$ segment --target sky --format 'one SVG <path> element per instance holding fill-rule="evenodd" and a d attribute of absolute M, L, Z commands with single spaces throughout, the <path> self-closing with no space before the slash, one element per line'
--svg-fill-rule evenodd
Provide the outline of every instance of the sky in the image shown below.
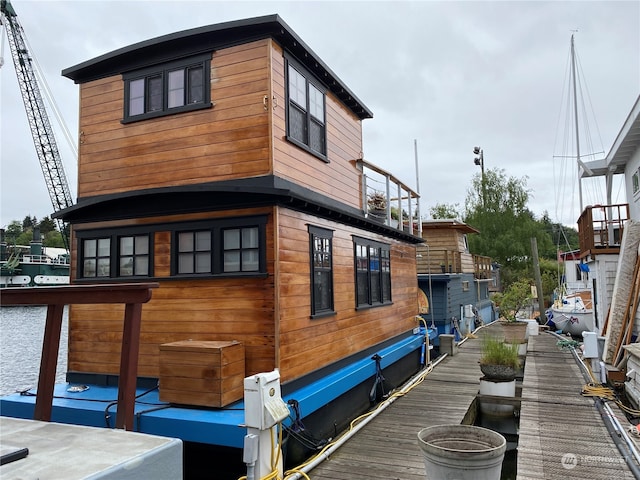
<path fill-rule="evenodd" d="M 388 171 L 421 194 L 422 218 L 429 218 L 429 209 L 439 203 L 463 207 L 472 180 L 481 170 L 474 163 L 473 146 L 482 147 L 485 170 L 499 168 L 509 177 L 524 179 L 530 192 L 529 209 L 539 218 L 546 212 L 553 221 L 573 226 L 580 213 L 576 165 L 564 147 L 570 40 L 574 33 L 580 81 L 593 149 L 582 154 L 594 152 L 601 159 L 609 152 L 640 91 L 640 1 L 466 1 L 270 1 L 57 0 L 11 0 L 31 50 L 75 145 L 78 137 L 78 85 L 60 75 L 62 70 L 119 48 L 170 33 L 206 25 L 277 13 L 375 115 L 363 121 L 363 158 Z M 54 213 L 33 143 L 3 28 L 3 65 L 0 69 L 0 228 L 28 215 L 39 219 Z M 48 110 L 74 201 L 77 193 L 76 157 L 57 121 L 53 108 Z M 583 205 L 605 203 L 603 179 L 583 181 Z M 613 203 L 625 203 L 624 188 L 614 187 Z"/>

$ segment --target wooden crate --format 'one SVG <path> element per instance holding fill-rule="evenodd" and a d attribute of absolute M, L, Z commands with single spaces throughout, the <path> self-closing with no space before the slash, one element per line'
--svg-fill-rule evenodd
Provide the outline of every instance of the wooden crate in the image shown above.
<path fill-rule="evenodd" d="M 187 340 L 160 345 L 160 374 L 159 393 L 161 401 L 189 405 L 213 407 L 222 407 L 243 398 L 243 382 L 245 374 L 245 358 L 244 345 L 236 341 L 197 341 Z"/>

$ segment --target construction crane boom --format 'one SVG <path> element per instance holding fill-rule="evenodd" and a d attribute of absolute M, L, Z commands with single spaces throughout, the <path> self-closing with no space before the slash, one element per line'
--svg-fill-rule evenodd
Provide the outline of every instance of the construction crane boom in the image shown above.
<path fill-rule="evenodd" d="M 16 13 L 9 0 L 0 0 L 0 23 L 4 25 L 7 35 L 9 45 L 34 144 L 54 211 L 58 211 L 73 205 L 73 201 L 51 124 L 48 117 L 38 83 L 32 60 L 27 47 L 23 30 Z M 69 238 L 68 227 L 59 219 L 58 224 L 66 248 L 69 249 Z"/>

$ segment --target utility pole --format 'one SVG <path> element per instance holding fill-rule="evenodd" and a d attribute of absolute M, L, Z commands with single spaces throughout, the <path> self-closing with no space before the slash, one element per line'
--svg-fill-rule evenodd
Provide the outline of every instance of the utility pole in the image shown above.
<path fill-rule="evenodd" d="M 480 147 L 476 146 L 473 150 L 473 154 L 478 155 L 474 160 L 474 164 L 481 166 L 481 175 L 482 197 L 482 203 L 483 207 L 486 207 L 486 188 L 485 179 L 484 164 L 483 151 Z"/>
<path fill-rule="evenodd" d="M 537 245 L 537 241 L 536 237 L 531 237 L 531 247 L 533 263 L 533 267 L 536 284 L 537 295 L 538 299 L 538 306 L 540 315 L 540 319 L 544 319 L 543 315 L 545 314 L 544 305 L 544 299 L 542 287 L 542 282 L 539 264 L 538 250 Z"/>

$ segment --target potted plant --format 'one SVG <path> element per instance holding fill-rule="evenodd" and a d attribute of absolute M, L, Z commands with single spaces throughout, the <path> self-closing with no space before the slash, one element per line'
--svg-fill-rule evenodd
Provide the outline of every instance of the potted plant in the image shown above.
<path fill-rule="evenodd" d="M 519 280 L 510 284 L 502 294 L 495 294 L 494 299 L 499 308 L 501 321 L 506 341 L 510 343 L 524 343 L 526 340 L 527 322 L 523 321 L 519 321 L 519 314 L 524 307 L 530 303 L 532 296 L 530 284 L 524 280 Z"/>
<path fill-rule="evenodd" d="M 382 222 L 386 221 L 386 213 L 387 201 L 386 197 L 382 192 L 374 191 L 368 195 L 367 200 L 367 205 L 369 214 L 372 219 Z"/>
<path fill-rule="evenodd" d="M 514 379 L 520 366 L 520 362 L 518 354 L 518 345 L 507 342 L 501 338 L 489 335 L 485 335 L 482 340 L 481 355 L 479 363 L 482 372 L 486 378 L 504 381 L 510 381 Z"/>

